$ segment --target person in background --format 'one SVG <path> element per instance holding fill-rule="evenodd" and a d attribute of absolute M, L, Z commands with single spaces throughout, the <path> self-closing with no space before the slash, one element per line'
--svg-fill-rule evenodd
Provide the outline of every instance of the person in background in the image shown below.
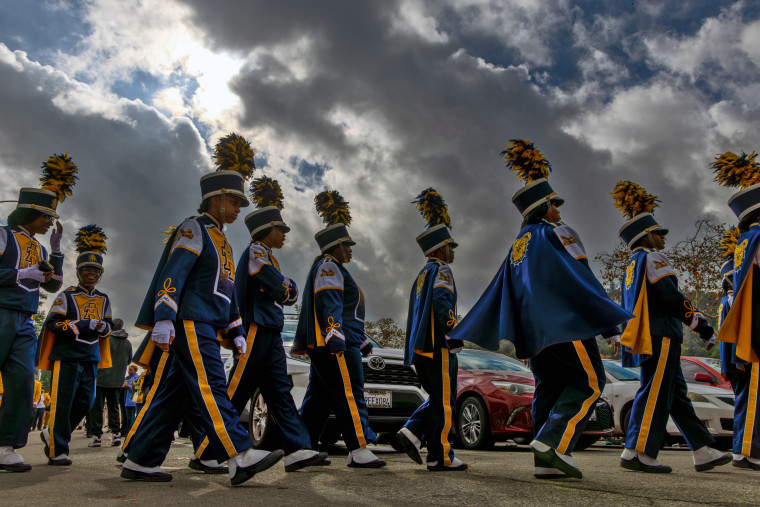
<path fill-rule="evenodd" d="M 49 427 L 50 414 L 51 400 L 50 394 L 48 392 L 44 392 L 43 395 L 45 410 L 42 424 L 44 430 Z"/>
<path fill-rule="evenodd" d="M 103 420 L 104 404 L 107 405 L 108 421 L 108 426 L 112 436 L 111 445 L 116 446 L 121 444 L 122 426 L 120 415 L 122 391 L 125 373 L 132 358 L 132 346 L 128 339 L 128 333 L 123 328 L 123 321 L 117 317 L 114 321 L 114 327 L 108 339 L 109 343 L 112 364 L 112 368 L 99 369 L 97 375 L 96 391 L 94 403 L 87 416 L 88 430 L 92 436 L 92 440 L 87 446 L 92 447 L 100 447 L 103 433 Z"/>
<path fill-rule="evenodd" d="M 42 426 L 45 409 L 44 397 L 41 382 L 34 380 L 34 387 L 33 404 L 34 410 L 31 422 L 31 427 L 30 431 L 37 429 L 38 430 L 42 430 Z"/>

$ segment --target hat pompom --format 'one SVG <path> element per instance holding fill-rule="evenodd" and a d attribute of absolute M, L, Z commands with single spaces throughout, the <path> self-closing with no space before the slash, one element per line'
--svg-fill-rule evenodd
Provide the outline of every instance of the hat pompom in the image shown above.
<path fill-rule="evenodd" d="M 315 203 L 316 209 L 327 225 L 333 225 L 341 223 L 347 226 L 351 224 L 351 217 L 348 203 L 336 190 L 327 190 L 318 194 L 315 198 Z"/>
<path fill-rule="evenodd" d="M 447 207 L 441 195 L 431 187 L 426 189 L 417 196 L 413 202 L 420 213 L 427 222 L 427 227 L 429 228 L 437 225 L 444 224 L 447 228 L 451 229 L 450 217 L 448 213 Z"/>
<path fill-rule="evenodd" d="M 107 236 L 99 226 L 92 224 L 80 228 L 75 237 L 75 245 L 77 253 L 92 251 L 100 253 L 101 255 L 106 253 L 107 248 L 106 244 Z"/>
<path fill-rule="evenodd" d="M 551 166 L 549 162 L 539 150 L 534 147 L 533 143 L 523 139 L 512 139 L 505 149 L 501 153 L 504 159 L 507 168 L 516 173 L 519 179 L 522 179 L 526 184 L 541 178 L 547 178 L 551 170 Z"/>
<path fill-rule="evenodd" d="M 78 178 L 76 175 L 78 169 L 69 156 L 67 152 L 62 155 L 54 155 L 48 158 L 42 166 L 43 173 L 40 179 L 41 189 L 56 192 L 58 202 L 62 202 L 68 197 L 72 196 L 72 190 Z"/>
<path fill-rule="evenodd" d="M 736 247 L 740 233 L 738 227 L 735 227 L 724 230 L 723 235 L 720 241 L 720 245 L 721 253 L 723 257 L 729 256 L 733 258 Z"/>
<path fill-rule="evenodd" d="M 281 210 L 284 206 L 283 199 L 284 199 L 281 187 L 277 181 L 266 176 L 263 176 L 252 181 L 250 188 L 252 199 L 257 208 L 261 208 L 273 206 Z"/>
<path fill-rule="evenodd" d="M 727 187 L 739 187 L 743 189 L 760 182 L 760 165 L 756 161 L 757 153 L 753 152 L 748 155 L 743 152 L 740 156 L 732 152 L 726 152 L 718 156 L 711 164 L 715 176 L 714 180 Z"/>
<path fill-rule="evenodd" d="M 234 133 L 232 133 L 221 138 L 216 145 L 214 152 L 215 162 L 219 170 L 231 170 L 240 173 L 246 180 L 252 175 L 255 168 L 254 159 L 254 151 L 251 147 L 250 143 L 244 138 Z"/>
<path fill-rule="evenodd" d="M 614 206 L 629 220 L 642 213 L 651 213 L 655 208 L 659 207 L 659 201 L 657 196 L 648 193 L 644 188 L 633 182 L 629 181 L 620 181 L 616 185 L 611 193 L 613 197 Z"/>

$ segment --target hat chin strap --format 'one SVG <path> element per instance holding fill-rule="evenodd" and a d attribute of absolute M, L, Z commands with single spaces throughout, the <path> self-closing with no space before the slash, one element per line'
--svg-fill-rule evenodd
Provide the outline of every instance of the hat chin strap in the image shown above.
<path fill-rule="evenodd" d="M 647 231 L 646 233 L 651 245 L 651 247 L 658 251 L 660 250 L 657 246 L 655 242 L 654 238 L 651 232 L 652 231 Z"/>
<path fill-rule="evenodd" d="M 222 226 L 222 231 L 226 230 L 226 224 L 227 226 L 226 217 L 226 202 L 225 195 L 223 192 L 220 197 L 221 197 L 220 202 L 220 210 Z"/>

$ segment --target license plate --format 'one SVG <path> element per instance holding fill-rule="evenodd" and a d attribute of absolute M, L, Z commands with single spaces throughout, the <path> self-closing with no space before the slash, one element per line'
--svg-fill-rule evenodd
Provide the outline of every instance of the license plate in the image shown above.
<path fill-rule="evenodd" d="M 379 391 L 373 390 L 371 391 L 365 391 L 365 398 L 366 404 L 368 408 L 392 408 L 392 391 Z"/>

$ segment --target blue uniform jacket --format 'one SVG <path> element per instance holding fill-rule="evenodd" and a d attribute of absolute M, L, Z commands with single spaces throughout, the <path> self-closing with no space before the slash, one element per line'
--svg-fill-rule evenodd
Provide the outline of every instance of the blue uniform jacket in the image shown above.
<path fill-rule="evenodd" d="M 364 331 L 365 306 L 363 294 L 356 282 L 343 265 L 330 255 L 324 254 L 313 265 L 304 287 L 302 303 L 293 349 L 300 352 L 317 347 L 326 347 L 333 353 L 344 351 L 349 346 L 360 348 L 368 343 Z"/>
<path fill-rule="evenodd" d="M 736 357 L 736 343 L 719 342 L 721 365 L 721 374 L 734 373 L 740 371 L 744 371 L 744 366 L 745 362 Z M 728 291 L 722 298 L 719 307 L 719 314 L 718 327 L 720 328 L 722 324 L 729 312 L 733 301 L 733 291 Z"/>
<path fill-rule="evenodd" d="M 760 304 L 753 301 L 755 292 L 760 288 L 753 288 L 756 283 L 758 268 L 757 255 L 760 244 L 760 224 L 755 223 L 751 225 L 748 231 L 739 236 L 734 255 L 734 264 L 735 268 L 733 281 L 734 295 L 730 309 L 723 322 L 718 334 L 719 341 L 736 344 L 735 354 L 738 359 L 747 362 L 760 362 Z"/>
<path fill-rule="evenodd" d="M 448 264 L 438 259 L 429 259 L 413 284 L 411 291 L 406 331 L 405 364 L 409 365 L 420 360 L 428 360 L 432 359 L 435 347 L 448 347 L 445 335 L 453 329 L 457 321 L 457 313 L 456 308 L 457 292 L 452 272 Z"/>
<path fill-rule="evenodd" d="M 107 339 L 113 326 L 110 301 L 107 295 L 95 289 L 90 292 L 80 286 L 71 286 L 57 295 L 43 325 L 38 348 L 38 364 L 41 369 L 51 369 L 52 362 L 59 360 L 63 361 L 102 362 L 101 368 L 110 367 L 110 347 Z M 103 320 L 109 325 L 101 332 L 90 329 L 91 320 Z"/>
<path fill-rule="evenodd" d="M 533 357 L 545 348 L 555 344 L 589 338 L 600 334 L 613 335 L 618 325 L 633 316 L 611 301 L 589 267 L 584 248 L 576 232 L 562 222 L 552 223 L 543 221 L 525 227 L 520 231 L 499 272 L 473 308 L 449 334 L 449 338 L 470 341 L 490 350 L 497 350 L 501 339 L 514 342 L 516 356 L 521 359 Z"/>
<path fill-rule="evenodd" d="M 164 251 L 138 316 L 137 326 L 143 329 L 152 329 L 154 323 L 160 320 L 180 321 L 189 320 L 208 323 L 226 334 L 225 346 L 231 347 L 229 341 L 244 333 L 234 288 L 235 268 L 232 250 L 218 222 L 207 213 L 188 218 L 174 231 Z"/>
<path fill-rule="evenodd" d="M 670 262 L 662 252 L 638 246 L 634 251 L 621 283 L 623 308 L 635 315 L 627 324 L 620 341 L 623 347 L 622 360 L 624 366 L 635 367 L 652 354 L 651 336 L 667 337 L 675 343 L 683 343 L 683 330 L 682 323 L 691 326 L 696 324 L 697 312 L 687 298 L 680 292 L 676 275 Z"/>
<path fill-rule="evenodd" d="M 38 312 L 40 287 L 49 292 L 60 290 L 62 283 L 63 254 L 52 254 L 48 256 L 47 250 L 31 235 L 22 227 L 5 227 L 0 228 L 0 307 L 7 308 L 34 314 Z M 49 261 L 54 266 L 54 274 L 50 281 L 42 284 L 36 280 L 26 279 L 18 282 L 18 270 L 33 266 L 41 260 Z"/>
<path fill-rule="evenodd" d="M 242 319 L 246 330 L 252 323 L 281 331 L 284 323 L 283 306 L 293 305 L 298 300 L 298 290 L 296 284 L 290 279 L 282 275 L 279 265 L 270 248 L 260 242 L 254 242 L 243 253 L 238 263 L 238 275 L 235 281 L 235 288 L 240 307 Z"/>

